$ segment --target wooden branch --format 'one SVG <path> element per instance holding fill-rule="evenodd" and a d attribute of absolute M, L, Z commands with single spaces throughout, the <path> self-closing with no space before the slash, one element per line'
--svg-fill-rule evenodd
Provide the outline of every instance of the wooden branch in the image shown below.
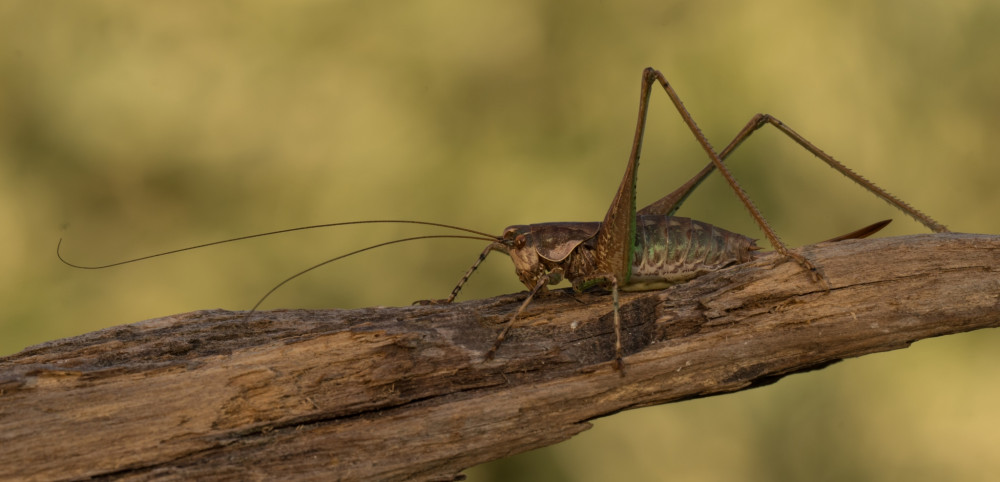
<path fill-rule="evenodd" d="M 514 312 L 524 293 L 451 305 L 347 310 L 280 310 L 252 314 L 217 310 L 188 313 L 121 326 L 39 345 L 0 361 L 0 479 L 59 479 L 96 477 L 198 479 L 213 478 L 452 479 L 469 466 L 562 441 L 590 427 L 588 420 L 632 408 L 742 390 L 775 381 L 789 374 L 819 368 L 844 358 L 906 347 L 915 340 L 1000 325 L 1000 236 L 951 234 L 911 236 L 808 246 L 799 251 L 822 268 L 831 285 L 829 292 L 810 280 L 797 264 L 772 256 L 661 291 L 627 294 L 622 298 L 626 375 L 613 370 L 613 336 L 610 295 L 556 293 L 532 303 L 492 361 L 482 361 L 501 324 Z"/>

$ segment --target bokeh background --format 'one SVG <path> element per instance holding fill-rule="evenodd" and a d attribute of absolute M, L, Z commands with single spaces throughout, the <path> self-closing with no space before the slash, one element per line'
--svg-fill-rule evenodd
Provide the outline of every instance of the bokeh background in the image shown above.
<path fill-rule="evenodd" d="M 80 264 L 97 264 L 254 232 L 332 221 L 409 218 L 451 223 L 496 233 L 513 223 L 601 219 L 623 171 L 634 127 L 641 68 L 653 66 L 664 71 L 714 144 L 721 149 L 755 112 L 771 112 L 842 161 L 958 232 L 1000 233 L 997 152 L 1000 146 L 1000 4 L 992 0 L 759 2 L 681 1 L 567 2 L 512 0 L 158 2 L 6 0 L 0 8 L 0 356 L 40 342 L 160 316 L 206 308 L 246 309 L 276 282 L 310 264 L 368 244 L 427 231 L 401 226 L 363 226 L 251 241 L 100 271 L 74 270 L 56 261 L 55 244 L 63 236 L 65 256 Z M 909 349 L 852 360 L 749 392 L 626 412 L 596 421 L 594 428 L 565 443 L 474 468 L 470 480 L 912 480 L 993 480 L 1000 471 L 1000 334 L 986 331 L 919 342 Z M 768 127 L 739 150 L 730 164 L 754 200 L 789 245 L 804 245 L 889 217 L 897 220 L 883 235 L 917 234 L 926 230 L 841 177 Z M 332 265 L 283 287 L 263 308 L 390 306 L 445 296 L 483 246 L 470 241 L 427 241 L 389 247 Z M 640 204 L 670 191 L 708 161 L 661 92 L 655 91 L 640 177 Z M 715 178 L 694 195 L 680 213 L 751 235 L 761 235 L 728 188 Z M 509 261 L 498 257 L 488 261 L 462 294 L 467 300 L 520 290 Z"/>

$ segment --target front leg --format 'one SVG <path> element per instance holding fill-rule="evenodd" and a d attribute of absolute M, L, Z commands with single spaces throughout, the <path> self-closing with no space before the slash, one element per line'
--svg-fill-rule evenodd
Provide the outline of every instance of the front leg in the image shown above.
<path fill-rule="evenodd" d="M 514 324 L 515 321 L 528 305 L 537 293 L 544 290 L 547 285 L 550 281 L 548 273 L 539 278 L 527 297 L 522 303 L 517 310 L 498 335 L 492 347 L 487 352 L 483 359 L 488 360 L 492 359 L 508 332 Z"/>
<path fill-rule="evenodd" d="M 492 243 L 484 249 L 475 262 L 467 271 L 460 280 L 451 293 L 448 298 L 444 299 L 426 300 L 418 300 L 412 303 L 416 305 L 449 304 L 453 302 L 461 290 L 464 285 L 480 265 L 487 257 L 490 252 L 494 250 L 504 250 L 502 243 Z"/>

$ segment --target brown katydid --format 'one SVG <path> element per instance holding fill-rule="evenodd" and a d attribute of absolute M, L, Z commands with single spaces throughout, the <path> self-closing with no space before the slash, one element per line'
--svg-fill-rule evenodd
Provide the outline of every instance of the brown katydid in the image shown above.
<path fill-rule="evenodd" d="M 652 290 L 691 279 L 703 273 L 749 261 L 757 249 L 753 239 L 699 221 L 673 216 L 692 191 L 714 170 L 718 169 L 754 219 L 777 252 L 801 265 L 816 282 L 827 283 L 820 271 L 805 257 L 789 251 L 722 161 L 756 130 L 770 124 L 841 173 L 936 232 L 948 232 L 945 227 L 854 172 L 822 151 L 774 117 L 766 114 L 756 114 L 722 152 L 716 153 L 662 73 L 652 68 L 643 70 L 637 126 L 625 174 L 602 222 L 554 223 L 509 226 L 505 229 L 502 239 L 490 244 L 462 278 L 445 303 L 453 301 L 465 282 L 491 251 L 500 251 L 511 256 L 520 280 L 530 291 L 527 297 L 501 331 L 486 357 L 492 357 L 515 321 L 537 293 L 566 277 L 577 291 L 596 285 L 608 287 L 612 291 L 615 340 L 615 362 L 618 369 L 623 369 L 618 290 Z M 705 168 L 677 189 L 642 209 L 636 210 L 636 190 L 637 172 L 651 92 L 655 82 L 660 84 L 711 161 Z M 866 237 L 883 228 L 890 221 L 882 221 L 829 241 Z"/>
<path fill-rule="evenodd" d="M 57 254 L 64 263 L 77 268 L 98 269 L 207 246 L 274 234 L 323 227 L 371 223 L 410 223 L 455 229 L 476 235 L 436 235 L 411 237 L 370 246 L 314 265 L 287 278 L 267 292 L 249 312 L 254 312 L 269 295 L 292 279 L 336 260 L 378 247 L 417 239 L 440 238 L 463 238 L 491 241 L 446 299 L 425 303 L 451 303 L 472 274 L 493 250 L 510 255 L 520 281 L 529 289 L 528 295 L 500 331 L 484 358 L 492 358 L 515 322 L 536 295 L 565 278 L 579 291 L 595 286 L 608 288 L 612 292 L 615 339 L 614 364 L 624 376 L 618 290 L 640 291 L 657 289 L 689 280 L 699 275 L 751 260 L 758 249 L 754 239 L 701 222 L 673 215 L 696 187 L 714 170 L 718 169 L 778 253 L 802 266 L 816 282 L 826 284 L 827 280 L 811 261 L 787 249 L 722 161 L 757 129 L 770 124 L 841 173 L 936 232 L 948 232 L 945 227 L 844 166 L 775 118 L 766 114 L 756 114 L 724 149 L 717 153 L 700 130 L 672 87 L 659 71 L 649 68 L 643 70 L 637 126 L 625 174 L 602 222 L 563 222 L 508 226 L 500 237 L 446 224 L 404 220 L 382 220 L 333 223 L 294 228 L 223 240 L 100 266 L 83 266 L 67 262 L 57 248 Z M 664 89 L 686 124 L 710 159 L 710 163 L 697 174 L 678 188 L 652 204 L 637 210 L 635 197 L 638 165 L 652 88 L 657 82 Z M 834 241 L 867 237 L 890 222 L 883 221 L 829 240 Z"/>

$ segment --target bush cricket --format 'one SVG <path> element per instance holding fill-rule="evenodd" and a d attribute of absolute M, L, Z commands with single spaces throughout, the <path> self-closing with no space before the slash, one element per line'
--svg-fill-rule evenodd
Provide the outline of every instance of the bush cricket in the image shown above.
<path fill-rule="evenodd" d="M 270 294 L 294 278 L 339 259 L 382 246 L 419 239 L 440 238 L 464 238 L 490 242 L 460 280 L 447 299 L 417 303 L 451 303 L 474 272 L 492 250 L 507 254 L 513 262 L 518 279 L 528 288 L 528 295 L 499 332 L 485 359 L 491 359 L 518 318 L 536 295 L 566 278 L 577 292 L 593 287 L 608 288 L 612 293 L 615 340 L 614 359 L 616 369 L 624 376 L 618 290 L 637 291 L 655 290 L 753 259 L 758 248 L 754 239 L 698 221 L 673 215 L 693 191 L 714 169 L 719 171 L 747 209 L 777 253 L 801 265 L 815 282 L 828 285 L 821 271 L 802 255 L 789 251 L 722 161 L 762 126 L 771 125 L 839 172 L 935 232 L 948 232 L 944 226 L 854 172 L 818 148 L 773 116 L 757 113 L 721 152 L 715 151 L 662 73 L 652 68 L 643 70 L 637 125 L 624 176 L 603 220 L 594 222 L 560 222 L 509 226 L 498 236 L 446 224 L 406 220 L 375 220 L 322 224 L 269 232 L 208 243 L 100 266 L 84 266 L 68 262 L 60 252 L 61 242 L 56 248 L 60 261 L 77 268 L 100 269 L 207 246 L 292 231 L 353 224 L 382 223 L 404 223 L 426 225 L 463 231 L 469 234 L 416 236 L 377 244 L 324 261 L 288 277 L 265 294 L 248 313 L 253 313 Z M 677 189 L 642 209 L 636 209 L 636 189 L 637 173 L 651 92 L 657 83 L 664 89 L 687 126 L 710 159 L 710 163 Z M 890 222 L 883 221 L 829 240 L 834 241 L 867 237 Z"/>

